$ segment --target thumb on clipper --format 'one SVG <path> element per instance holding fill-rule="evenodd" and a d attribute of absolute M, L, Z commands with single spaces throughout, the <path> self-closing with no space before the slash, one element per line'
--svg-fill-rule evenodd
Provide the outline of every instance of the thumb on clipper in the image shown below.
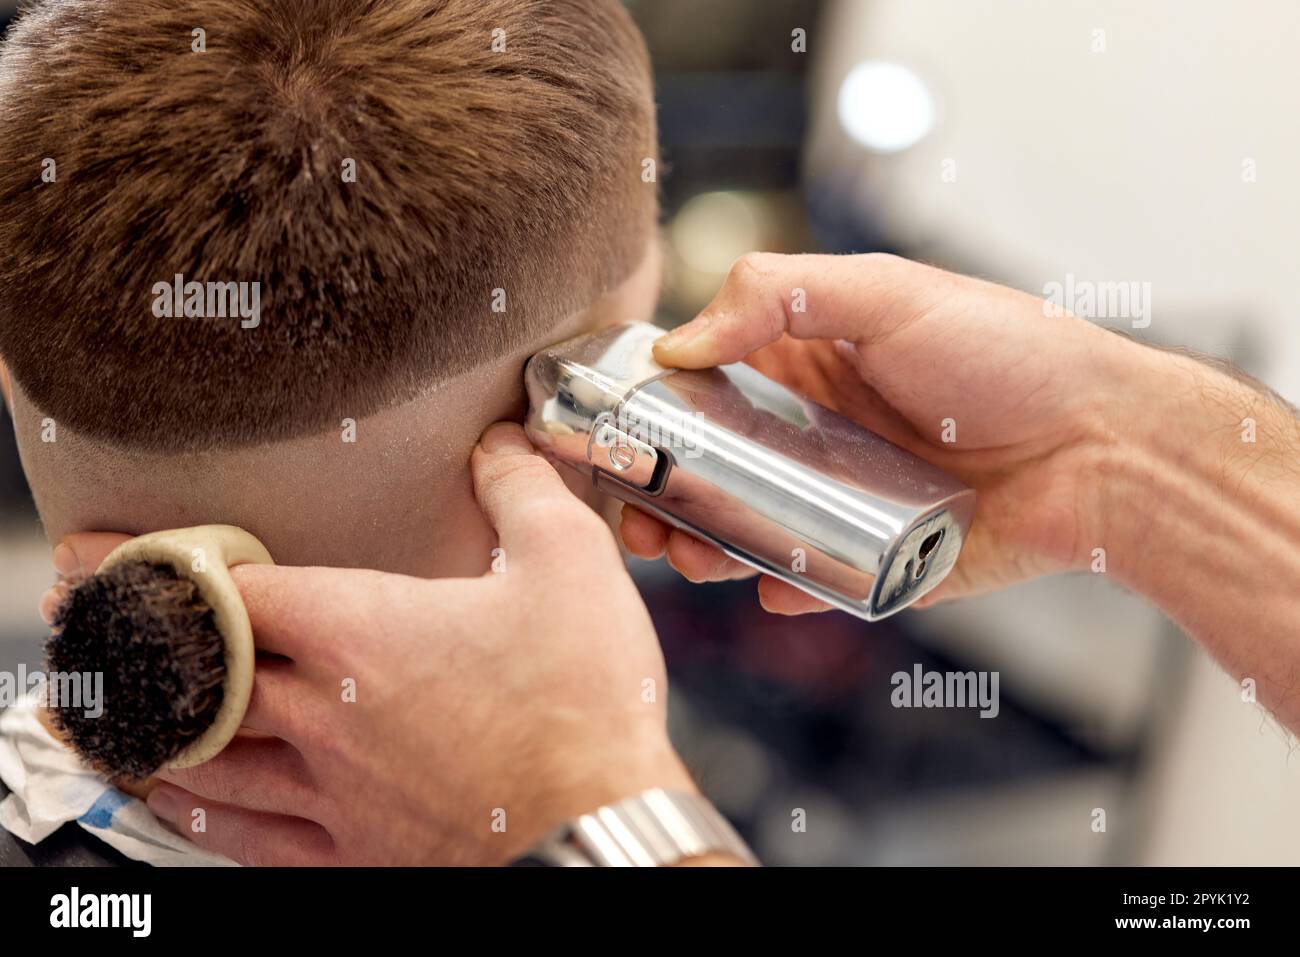
<path fill-rule="evenodd" d="M 696 369 L 737 362 L 781 337 L 789 325 L 780 290 L 791 284 L 801 282 L 801 257 L 753 253 L 743 256 L 734 263 L 721 289 L 696 318 L 657 340 L 654 347 L 655 360 L 668 367 Z"/>
<path fill-rule="evenodd" d="M 844 255 L 750 253 L 737 259 L 718 293 L 697 318 L 655 342 L 655 358 L 665 366 L 693 369 L 737 362 L 788 334 L 794 338 L 863 341 L 925 314 L 945 295 L 958 294 L 972 282 L 930 267 L 882 254 Z"/>
<path fill-rule="evenodd" d="M 708 318 L 704 314 L 670 332 L 655 342 L 653 349 L 655 359 L 662 365 L 672 368 L 705 368 L 719 363 L 709 359 L 716 350 L 712 338 L 708 333 Z"/>

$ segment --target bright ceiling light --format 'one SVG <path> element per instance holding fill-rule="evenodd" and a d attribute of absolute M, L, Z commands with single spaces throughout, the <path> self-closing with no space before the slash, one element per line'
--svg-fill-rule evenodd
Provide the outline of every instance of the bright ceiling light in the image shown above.
<path fill-rule="evenodd" d="M 935 119 L 934 101 L 927 87 L 916 73 L 899 64 L 882 61 L 866 61 L 857 65 L 845 78 L 838 95 L 838 116 L 846 132 L 856 141 L 875 152 L 892 153 L 906 149 L 920 140 L 932 129 Z"/>

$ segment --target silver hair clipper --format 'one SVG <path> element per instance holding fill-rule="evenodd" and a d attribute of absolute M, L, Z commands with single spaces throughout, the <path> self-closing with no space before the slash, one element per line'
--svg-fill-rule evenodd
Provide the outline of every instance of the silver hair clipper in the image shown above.
<path fill-rule="evenodd" d="M 856 424 L 800 396 L 742 364 L 697 371 L 665 369 L 653 360 L 652 345 L 664 331 L 645 323 L 629 323 L 557 344 L 532 356 L 524 373 L 530 406 L 526 427 L 530 438 L 549 459 L 591 475 L 596 487 L 716 546 L 733 557 L 858 617 L 874 621 L 903 609 L 939 584 L 955 564 L 974 510 L 975 492 L 935 467 Z"/>

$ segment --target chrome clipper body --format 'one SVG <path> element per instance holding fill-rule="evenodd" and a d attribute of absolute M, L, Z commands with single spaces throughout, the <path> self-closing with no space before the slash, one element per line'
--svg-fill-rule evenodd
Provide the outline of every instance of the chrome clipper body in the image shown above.
<path fill-rule="evenodd" d="M 874 621 L 901 610 L 937 586 L 955 564 L 974 510 L 975 491 L 914 455 L 741 364 L 699 371 L 666 369 L 653 361 L 652 344 L 664 332 L 651 324 L 629 323 L 561 343 L 535 354 L 524 373 L 530 406 L 526 427 L 531 440 L 550 459 L 591 475 L 596 487 L 718 547 L 735 558 L 858 617 Z"/>

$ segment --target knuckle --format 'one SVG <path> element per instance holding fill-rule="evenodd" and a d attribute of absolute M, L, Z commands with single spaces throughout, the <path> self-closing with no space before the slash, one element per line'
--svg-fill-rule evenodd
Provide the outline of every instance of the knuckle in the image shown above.
<path fill-rule="evenodd" d="M 731 267 L 726 284 L 731 301 L 742 303 L 753 320 L 762 323 L 769 338 L 775 338 L 791 324 L 787 309 L 788 297 L 778 280 L 777 264 L 781 258 L 780 254 L 761 252 L 749 252 L 738 258 Z"/>
<path fill-rule="evenodd" d="M 883 269 L 891 269 L 915 265 L 912 261 L 891 253 L 875 251 L 861 254 L 861 261 L 869 267 L 877 267 Z"/>
<path fill-rule="evenodd" d="M 860 263 L 868 272 L 888 282 L 903 282 L 917 279 L 927 273 L 933 274 L 939 272 L 935 268 L 891 253 L 878 252 L 860 254 Z"/>
<path fill-rule="evenodd" d="M 735 260 L 729 272 L 728 282 L 743 286 L 750 285 L 768 278 L 772 273 L 777 254 L 762 252 L 752 251 L 743 254 Z"/>

